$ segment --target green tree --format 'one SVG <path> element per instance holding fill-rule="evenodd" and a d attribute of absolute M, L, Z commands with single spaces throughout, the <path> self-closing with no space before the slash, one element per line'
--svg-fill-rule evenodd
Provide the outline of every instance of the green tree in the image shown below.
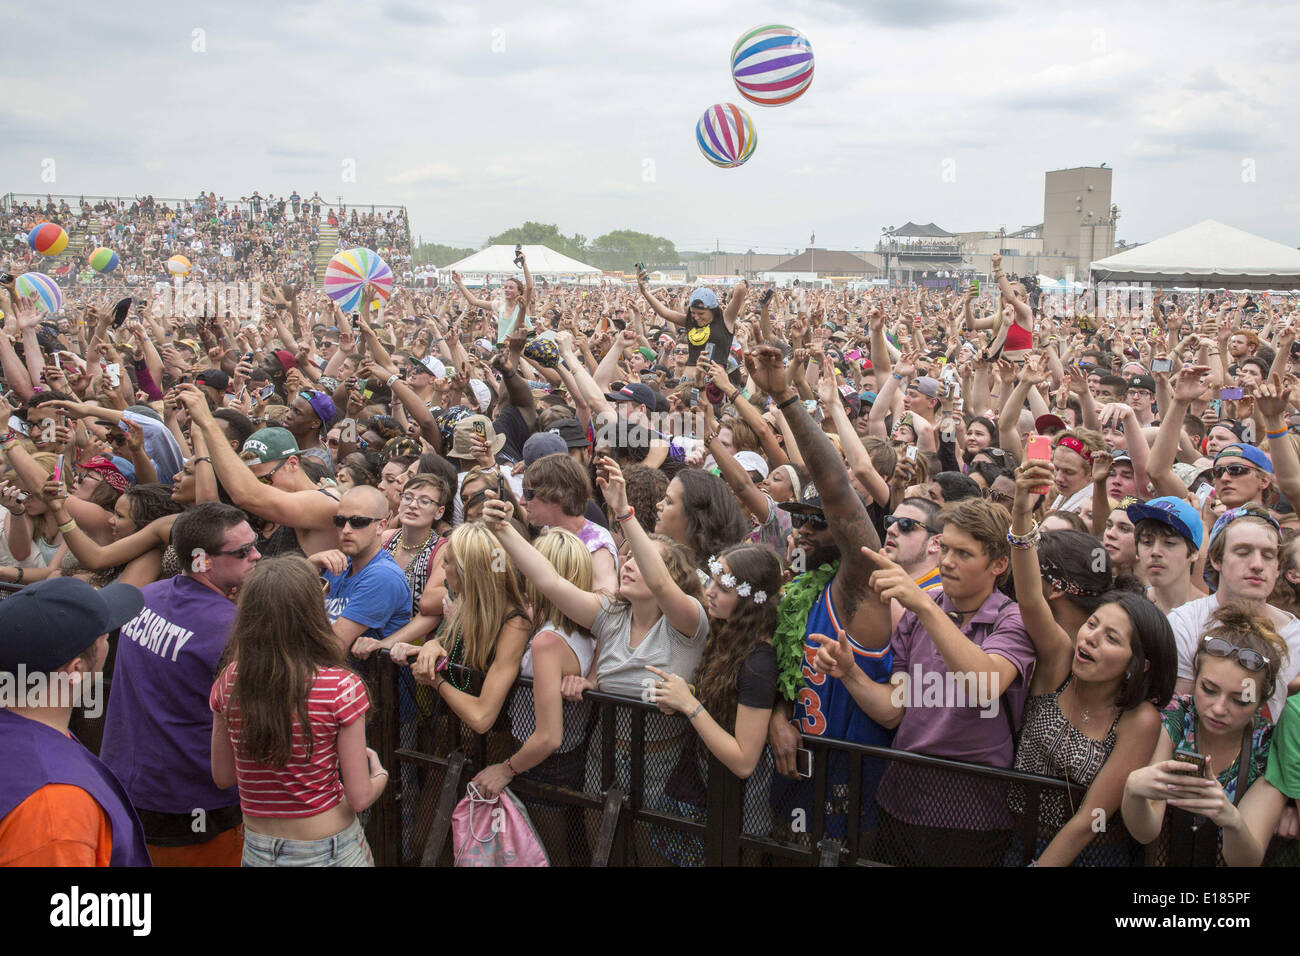
<path fill-rule="evenodd" d="M 556 225 L 527 221 L 521 226 L 510 229 L 489 238 L 488 245 L 496 245 L 501 244 L 544 245 L 564 255 L 581 260 L 587 255 L 586 244 L 586 237 L 579 234 L 569 237 L 562 235 Z"/>
<path fill-rule="evenodd" d="M 413 259 L 415 263 L 421 265 L 431 263 L 437 266 L 442 267 L 460 260 L 477 251 L 471 248 L 461 248 L 435 243 L 423 243 L 416 247 L 413 253 Z"/>
<path fill-rule="evenodd" d="M 596 238 L 590 243 L 588 256 L 591 263 L 605 269 L 631 271 L 637 262 L 643 262 L 648 266 L 677 264 L 680 260 L 674 244 L 666 238 L 629 230 L 616 230 Z"/>

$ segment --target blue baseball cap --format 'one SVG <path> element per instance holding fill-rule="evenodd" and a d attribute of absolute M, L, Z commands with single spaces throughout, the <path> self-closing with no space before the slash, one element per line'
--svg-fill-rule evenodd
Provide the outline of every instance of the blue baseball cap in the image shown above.
<path fill-rule="evenodd" d="M 1240 457 L 1270 475 L 1274 474 L 1273 464 L 1265 454 L 1255 446 L 1247 444 L 1231 444 L 1223 448 L 1216 456 L 1214 460 L 1216 465 L 1221 458 L 1228 457 Z"/>
<path fill-rule="evenodd" d="M 1186 500 L 1173 497 L 1158 497 L 1145 502 L 1130 505 L 1125 509 L 1129 519 L 1135 523 L 1143 519 L 1155 520 L 1171 527 L 1194 545 L 1196 550 L 1200 549 L 1204 533 L 1202 521 L 1195 508 Z"/>
<path fill-rule="evenodd" d="M 699 287 L 692 292 L 688 301 L 691 304 L 699 304 L 708 309 L 718 308 L 719 302 L 717 296 L 711 289 L 704 287 Z"/>
<path fill-rule="evenodd" d="M 118 582 L 97 590 L 78 578 L 60 577 L 30 584 L 0 604 L 0 672 L 15 673 L 20 665 L 30 672 L 52 672 L 90 648 L 100 636 L 118 628 L 138 615 L 144 604 L 143 594 L 132 585 Z"/>

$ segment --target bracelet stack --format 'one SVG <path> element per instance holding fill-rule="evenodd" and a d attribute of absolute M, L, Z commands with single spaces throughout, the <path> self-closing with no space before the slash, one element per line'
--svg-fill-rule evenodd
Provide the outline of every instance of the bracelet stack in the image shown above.
<path fill-rule="evenodd" d="M 1277 440 L 1285 437 L 1288 433 L 1288 429 L 1284 428 L 1280 431 L 1276 432 L 1270 432 L 1266 431 L 1265 436 L 1269 441 Z"/>
<path fill-rule="evenodd" d="M 1018 535 L 1009 530 L 1006 537 L 1008 542 L 1012 547 L 1023 550 L 1028 550 L 1037 547 L 1041 537 L 1038 521 L 1034 521 L 1032 529 L 1028 532 L 1022 535 Z"/>
<path fill-rule="evenodd" d="M 633 507 L 629 505 L 628 511 L 624 515 L 616 516 L 616 521 L 620 524 L 632 519 L 635 515 L 635 511 Z"/>

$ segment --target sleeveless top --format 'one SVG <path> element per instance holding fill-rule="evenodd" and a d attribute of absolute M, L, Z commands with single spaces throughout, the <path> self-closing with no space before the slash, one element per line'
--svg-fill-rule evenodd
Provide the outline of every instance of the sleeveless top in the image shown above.
<path fill-rule="evenodd" d="M 1003 351 L 1017 351 L 1033 348 L 1033 337 L 1032 332 L 1020 325 L 1013 319 L 1004 342 Z"/>
<path fill-rule="evenodd" d="M 563 701 L 562 740 L 555 753 L 567 753 L 580 746 L 585 738 L 590 710 L 585 701 Z M 536 730 L 536 716 L 533 691 L 531 687 L 520 686 L 515 689 L 509 708 L 512 735 L 518 741 L 525 742 Z M 595 639 L 578 631 L 564 631 L 548 620 L 538 631 L 549 630 L 559 635 L 577 656 L 581 673 L 586 675 L 595 652 Z M 531 638 L 520 664 L 520 677 L 533 677 Z"/>
<path fill-rule="evenodd" d="M 507 315 L 508 305 L 503 302 L 498 310 L 497 321 L 497 344 L 505 343 L 518 324 L 521 312 L 525 312 L 523 318 L 526 328 L 531 330 L 533 326 L 521 303 L 515 306 L 511 314 Z"/>
<path fill-rule="evenodd" d="M 1042 791 L 1038 818 L 1040 830 L 1057 831 L 1077 812 L 1081 798 L 1111 755 L 1116 742 L 1116 728 L 1122 714 L 1117 715 L 1103 740 L 1089 738 L 1069 721 L 1059 708 L 1059 697 L 1073 679 L 1073 674 L 1053 693 L 1030 696 L 1026 702 L 1022 728 L 1013 766 L 1017 771 L 1069 781 L 1070 794 L 1055 789 Z M 1012 812 L 1024 812 L 1025 795 L 1022 787 L 1013 784 L 1008 797 Z"/>
<path fill-rule="evenodd" d="M 686 338 L 688 345 L 688 354 L 687 367 L 699 364 L 701 354 L 710 342 L 714 346 L 712 360 L 726 368 L 734 335 L 727 327 L 725 316 L 715 320 L 706 328 L 693 325 L 688 308 Z"/>
<path fill-rule="evenodd" d="M 421 596 L 428 579 L 431 559 L 444 541 L 435 531 L 430 538 L 414 556 L 404 571 L 407 583 L 413 597 L 412 613 L 417 615 Z M 394 534 L 384 546 L 384 550 L 388 551 L 396 559 L 399 543 L 402 539 L 403 532 L 399 529 L 398 533 Z"/>

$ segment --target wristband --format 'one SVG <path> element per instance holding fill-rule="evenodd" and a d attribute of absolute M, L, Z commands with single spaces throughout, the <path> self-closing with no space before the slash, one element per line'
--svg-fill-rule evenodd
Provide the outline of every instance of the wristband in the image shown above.
<path fill-rule="evenodd" d="M 77 523 L 75 519 L 71 519 L 63 524 L 58 525 L 58 532 L 65 535 L 72 530 L 78 527 Z"/>
<path fill-rule="evenodd" d="M 701 713 L 704 708 L 704 704 L 699 703 L 695 709 L 691 713 L 687 715 L 687 720 L 692 720 Z"/>
<path fill-rule="evenodd" d="M 775 409 L 782 411 L 800 400 L 797 391 L 796 394 L 789 398 L 777 404 Z"/>
<path fill-rule="evenodd" d="M 632 519 L 635 515 L 635 511 L 633 507 L 629 505 L 627 513 L 621 516 L 616 516 L 616 521 L 620 524 Z"/>
<path fill-rule="evenodd" d="M 1270 441 L 1276 440 L 1284 437 L 1288 434 L 1288 430 L 1284 428 L 1280 431 L 1276 432 L 1270 432 L 1266 431 L 1265 436 Z"/>
<path fill-rule="evenodd" d="M 24 570 L 21 566 L 16 569 L 17 574 L 15 583 L 20 585 L 23 583 L 24 575 Z"/>
<path fill-rule="evenodd" d="M 192 459 L 191 463 L 194 464 L 205 462 L 212 463 L 212 458 L 205 456 Z"/>
<path fill-rule="evenodd" d="M 903 376 L 896 372 L 892 373 L 892 377 L 900 382 L 904 380 Z"/>
<path fill-rule="evenodd" d="M 400 377 L 398 373 L 395 373 L 387 379 L 386 384 L 387 387 L 391 388 L 395 381 L 397 381 Z"/>

